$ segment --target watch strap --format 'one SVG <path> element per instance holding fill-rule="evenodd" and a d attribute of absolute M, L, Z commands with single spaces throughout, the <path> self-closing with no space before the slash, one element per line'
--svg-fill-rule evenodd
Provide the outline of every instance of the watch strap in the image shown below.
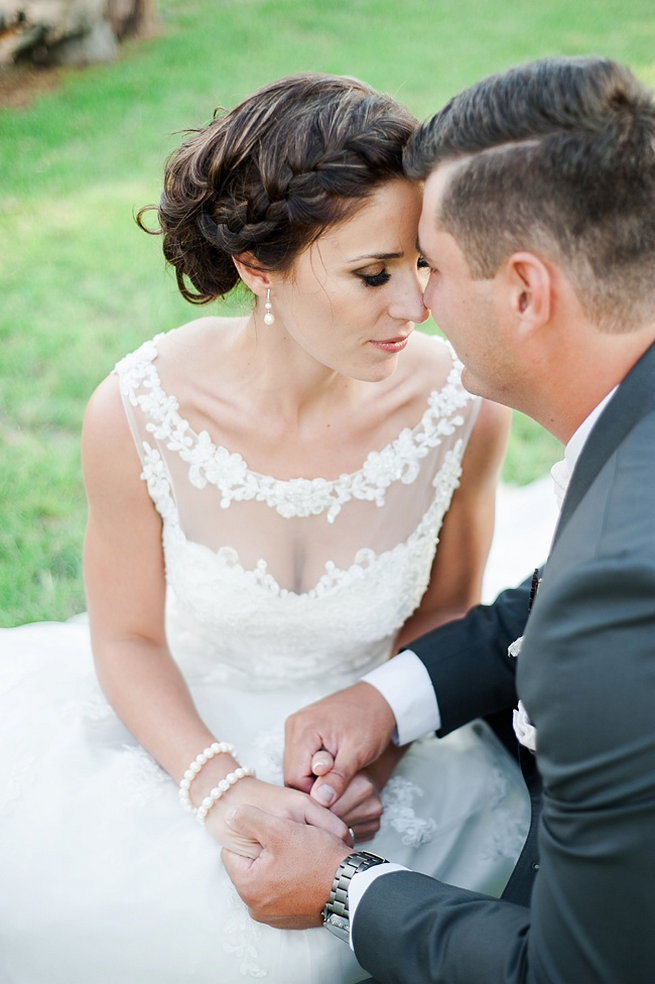
<path fill-rule="evenodd" d="M 349 943 L 350 931 L 350 920 L 348 898 L 348 890 L 353 876 L 374 866 L 385 863 L 386 859 L 366 851 L 358 851 L 351 854 L 343 860 L 337 869 L 328 900 L 325 905 L 322 912 L 324 926 L 334 935 Z"/>

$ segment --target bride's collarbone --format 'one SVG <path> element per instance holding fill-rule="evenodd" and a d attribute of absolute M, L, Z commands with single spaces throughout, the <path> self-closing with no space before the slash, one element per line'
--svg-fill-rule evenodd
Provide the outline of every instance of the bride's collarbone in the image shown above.
<path fill-rule="evenodd" d="M 376 385 L 345 393 L 343 398 L 313 402 L 309 405 L 301 406 L 288 399 L 266 399 L 256 395 L 251 398 L 247 387 L 238 386 L 234 378 L 221 372 L 225 379 L 208 378 L 205 372 L 193 377 L 180 371 L 168 373 L 161 379 L 163 391 L 176 397 L 179 415 L 195 435 L 206 434 L 214 446 L 242 456 L 250 471 L 281 479 L 322 477 L 331 478 L 358 470 L 372 451 L 381 451 L 398 438 L 402 430 L 418 426 L 428 404 L 429 389 L 425 382 L 399 375 L 395 386 Z"/>
<path fill-rule="evenodd" d="M 254 408 L 244 401 L 238 405 L 221 400 L 212 400 L 212 405 L 189 408 L 190 424 L 196 433 L 207 432 L 213 444 L 241 456 L 251 471 L 281 479 L 322 477 L 330 479 L 359 470 L 370 453 L 382 450 L 394 442 L 403 430 L 416 428 L 427 408 L 428 393 L 423 393 L 417 399 L 397 401 L 379 400 L 362 407 L 348 405 L 313 414 L 298 414 L 278 413 L 264 407 Z"/>

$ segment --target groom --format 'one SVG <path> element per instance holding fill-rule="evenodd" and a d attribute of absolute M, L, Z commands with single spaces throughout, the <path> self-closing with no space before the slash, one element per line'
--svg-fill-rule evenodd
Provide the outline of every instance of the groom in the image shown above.
<path fill-rule="evenodd" d="M 520 697 L 516 718 L 534 809 L 532 831 L 502 901 L 462 890 L 349 849 L 325 832 L 239 807 L 231 820 L 237 830 L 262 842 L 263 852 L 255 862 L 224 853 L 225 865 L 255 918 L 284 927 L 324 924 L 350 942 L 360 963 L 380 982 L 642 984 L 655 980 L 655 292 L 655 105 L 628 70 L 604 59 L 546 59 L 490 77 L 458 95 L 414 136 L 407 154 L 408 173 L 426 183 L 418 240 L 431 272 L 425 299 L 465 365 L 464 383 L 472 391 L 524 411 L 562 440 L 570 476 L 554 541 L 535 596 L 527 583 L 426 636 L 357 685 L 303 710 L 288 721 L 286 771 L 290 784 L 310 789 L 312 756 L 323 746 L 334 755 L 334 769 L 314 783 L 311 794 L 327 804 L 396 732 L 401 744 L 432 727 L 441 736 L 477 716 L 508 717 Z"/>

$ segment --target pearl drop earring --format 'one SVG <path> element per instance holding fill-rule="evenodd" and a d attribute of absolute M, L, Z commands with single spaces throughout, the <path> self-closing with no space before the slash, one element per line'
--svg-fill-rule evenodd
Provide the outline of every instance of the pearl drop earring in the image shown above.
<path fill-rule="evenodd" d="M 264 323 L 268 326 L 274 325 L 275 318 L 272 312 L 272 305 L 270 299 L 271 289 L 267 288 L 266 298 L 264 306 L 265 308 Z"/>

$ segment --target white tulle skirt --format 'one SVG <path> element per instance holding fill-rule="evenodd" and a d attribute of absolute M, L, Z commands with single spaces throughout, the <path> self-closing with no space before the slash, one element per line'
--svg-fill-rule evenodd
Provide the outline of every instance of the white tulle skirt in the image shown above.
<path fill-rule="evenodd" d="M 179 808 L 176 786 L 124 729 L 100 693 L 93 670 L 86 619 L 82 617 L 67 623 L 38 623 L 0 632 L 0 984 L 233 984 L 256 979 L 278 984 L 350 984 L 366 977 L 348 947 L 321 929 L 280 931 L 252 922 L 222 868 L 219 850 L 206 832 Z M 454 884 L 499 895 L 521 848 L 528 821 L 528 802 L 519 770 L 484 724 L 476 722 L 443 740 L 428 738 L 415 743 L 399 764 L 384 793 L 383 827 L 367 849 Z M 290 712 L 334 689 L 330 682 L 279 692 L 254 693 L 206 683 L 191 684 L 194 698 L 209 727 L 235 743 L 242 761 L 254 766 L 260 778 L 281 782 L 283 721 Z M 515 581 L 535 564 L 533 557 L 515 557 Z"/>
<path fill-rule="evenodd" d="M 0 898 L 0 981 L 4 984 L 231 984 L 251 979 L 292 984 L 355 982 L 365 977 L 348 948 L 321 929 L 283 932 L 252 922 L 224 872 L 217 847 L 204 830 L 179 808 L 176 785 L 131 738 L 104 700 L 94 677 L 86 621 L 81 619 L 65 624 L 41 623 L 0 631 Z M 383 828 L 368 849 L 458 885 L 499 894 L 508 877 L 525 835 L 528 807 L 519 770 L 484 725 L 476 723 L 441 741 L 431 738 L 414 743 L 387 786 Z M 320 696 L 320 686 L 290 693 L 251 693 L 207 684 L 194 687 L 194 697 L 205 720 L 236 743 L 242 760 L 254 766 L 262 779 L 281 781 L 283 721 L 290 711 Z"/>

